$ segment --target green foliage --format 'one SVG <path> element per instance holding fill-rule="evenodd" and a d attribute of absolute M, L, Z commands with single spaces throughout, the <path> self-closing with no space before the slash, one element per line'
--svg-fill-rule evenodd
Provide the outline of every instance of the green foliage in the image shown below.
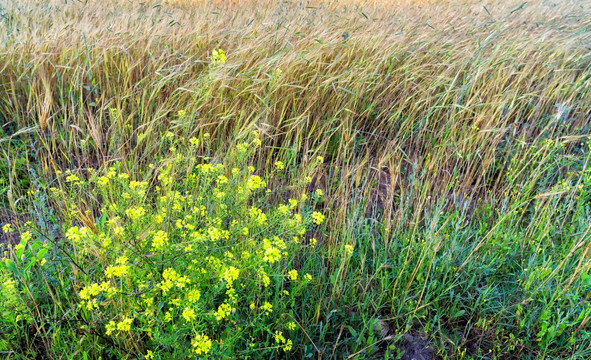
<path fill-rule="evenodd" d="M 256 169 L 247 163 L 261 143 L 257 137 L 237 145 L 227 157 L 212 163 L 196 154 L 200 139 L 174 141 L 170 133 L 172 152 L 165 162 L 150 165 L 144 180 L 133 180 L 118 164 L 101 173 L 89 168 L 89 180 L 83 180 L 83 174 L 63 173 L 64 190 L 54 189 L 52 196 L 62 200 L 70 211 L 72 225 L 64 229 L 65 237 L 59 240 L 59 247 L 69 254 L 60 267 L 46 267 L 44 258 L 48 249 L 31 240 L 31 232 L 22 232 L 20 243 L 13 248 L 12 260 L 6 259 L 6 264 L 16 268 L 24 287 L 39 286 L 45 277 L 70 279 L 67 285 L 42 289 L 32 300 L 44 303 L 55 292 L 61 293 L 65 301 L 62 310 L 50 316 L 70 319 L 70 324 L 54 327 L 53 332 L 78 333 L 88 355 L 95 358 L 108 354 L 121 358 L 144 356 L 159 358 L 187 357 L 191 354 L 230 357 L 272 356 L 275 352 L 289 352 L 302 336 L 297 332 L 298 304 L 309 287 L 313 286 L 313 276 L 297 268 L 296 259 L 305 252 L 304 235 L 307 230 L 322 223 L 323 215 L 315 210 L 303 192 L 304 178 L 298 186 L 301 195 L 275 207 L 269 200 L 271 194 L 284 191 L 282 187 L 272 189 L 266 187 L 282 170 L 268 174 L 266 179 L 254 173 Z M 85 226 L 75 224 L 77 215 L 89 213 L 80 210 L 80 200 L 87 196 L 100 200 L 101 214 Z M 10 309 L 14 295 L 6 299 L 5 312 L 16 313 L 20 308 Z M 14 281 L 9 281 L 6 290 L 15 292 Z M 38 265 L 39 272 L 32 272 L 31 267 Z M 44 308 L 50 314 L 52 305 Z M 177 152 L 182 147 L 190 152 Z M 60 353 L 55 347 L 51 353 Z"/>
<path fill-rule="evenodd" d="M 321 3 L 260 1 L 184 4 L 182 0 L 163 3 L 113 1 L 114 7 L 100 2 L 45 2 L 25 0 L 0 5 L 0 192 L 0 225 L 11 224 L 0 233 L 2 265 L 0 278 L 0 358 L 225 358 L 401 358 L 404 352 L 429 344 L 428 352 L 445 359 L 591 359 L 591 214 L 589 33 L 591 13 L 576 1 L 540 2 L 449 3 L 377 2 L 355 6 L 342 2 Z"/>

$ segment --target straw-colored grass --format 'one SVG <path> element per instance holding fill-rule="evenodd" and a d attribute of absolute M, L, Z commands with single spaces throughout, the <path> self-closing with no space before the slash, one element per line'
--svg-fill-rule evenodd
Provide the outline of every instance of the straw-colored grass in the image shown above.
<path fill-rule="evenodd" d="M 290 357 L 353 358 L 394 357 L 404 346 L 404 333 L 425 339 L 439 357 L 451 359 L 561 358 L 591 358 L 591 233 L 591 184 L 589 134 L 591 123 L 591 6 L 585 1 L 318 1 L 304 2 L 290 1 L 40 1 L 0 1 L 0 217 L 15 226 L 27 220 L 56 222 L 55 237 L 63 238 L 64 225 L 93 224 L 102 209 L 101 199 L 90 191 L 79 196 L 79 214 L 72 215 L 70 203 L 48 188 L 69 189 L 59 172 L 105 169 L 119 162 L 120 170 L 139 178 L 148 176 L 148 164 L 170 158 L 168 132 L 187 139 L 212 134 L 208 156 L 224 160 L 226 151 L 258 132 L 263 144 L 253 161 L 260 170 L 269 173 L 278 159 L 287 165 L 284 182 L 268 184 L 288 189 L 272 196 L 274 202 L 288 200 L 292 182 L 322 155 L 325 163 L 313 170 L 310 190 L 323 189 L 326 223 L 312 235 L 319 239 L 316 251 L 296 261 L 318 279 L 296 311 L 301 328 Z M 69 358 L 63 352 L 131 358 L 139 354 L 117 353 L 103 334 L 86 334 L 83 350 L 64 340 L 74 332 L 76 291 L 62 303 L 53 302 L 54 294 L 70 291 L 36 273 L 40 277 L 18 278 L 19 296 L 35 323 L 0 321 L 0 350 L 10 358 L 27 357 L 20 346 L 52 358 Z M 214 49 L 224 49 L 228 61 L 216 67 L 210 64 Z M 354 254 L 346 263 L 340 255 L 345 244 L 354 245 Z M 151 346 L 145 338 L 133 347 L 144 351 Z M 39 333 L 40 323 L 53 330 Z"/>

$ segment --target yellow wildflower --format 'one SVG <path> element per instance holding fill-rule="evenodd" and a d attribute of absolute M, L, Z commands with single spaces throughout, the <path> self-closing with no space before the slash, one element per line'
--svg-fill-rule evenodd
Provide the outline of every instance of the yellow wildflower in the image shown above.
<path fill-rule="evenodd" d="M 106 326 L 106 335 L 110 335 L 116 330 L 117 326 L 118 325 L 114 322 L 116 321 L 109 321 L 109 322 Z"/>
<path fill-rule="evenodd" d="M 132 318 L 128 318 L 126 317 L 121 321 L 117 323 L 117 330 L 122 331 L 130 331 L 131 329 L 131 325 L 133 321 L 133 319 Z"/>
<path fill-rule="evenodd" d="M 197 334 L 191 341 L 193 352 L 199 355 L 203 354 L 207 354 L 210 350 L 212 345 L 212 342 L 210 338 L 206 335 L 201 334 Z"/>
<path fill-rule="evenodd" d="M 128 217 L 133 221 L 134 221 L 140 218 L 146 214 L 145 209 L 142 207 L 134 207 L 127 209 L 125 212 Z"/>
<path fill-rule="evenodd" d="M 230 268 L 225 269 L 223 274 L 222 275 L 222 279 L 225 280 L 228 285 L 231 285 L 239 276 L 239 269 L 236 268 L 232 266 L 228 267 Z"/>
<path fill-rule="evenodd" d="M 325 218 L 325 217 L 322 213 L 318 212 L 313 212 L 312 215 L 312 219 L 313 223 L 314 223 L 318 225 L 322 224 Z"/>
<path fill-rule="evenodd" d="M 264 312 L 268 314 L 272 312 L 273 311 L 273 307 L 269 302 L 265 302 L 261 307 L 261 308 Z"/>
<path fill-rule="evenodd" d="M 188 322 L 190 322 L 196 319 L 196 315 L 193 309 L 187 308 L 185 308 L 182 314 L 183 318 Z"/>
<path fill-rule="evenodd" d="M 251 190 L 255 190 L 260 188 L 264 188 L 266 185 L 265 181 L 261 179 L 261 177 L 257 175 L 251 175 L 247 180 L 247 188 Z"/>
<path fill-rule="evenodd" d="M 351 256 L 353 253 L 354 247 L 351 245 L 346 244 L 344 248 L 345 248 L 345 252 L 347 256 Z"/>
<path fill-rule="evenodd" d="M 76 184 L 80 184 L 81 182 L 79 177 L 74 174 L 72 174 L 66 177 L 66 182 L 70 182 Z"/>
<path fill-rule="evenodd" d="M 265 247 L 263 260 L 267 262 L 272 263 L 279 261 L 281 257 L 281 253 L 280 249 L 277 248 L 269 245 L 266 249 Z"/>
<path fill-rule="evenodd" d="M 217 311 L 214 314 L 215 317 L 217 321 L 220 321 L 228 317 L 231 313 L 235 311 L 236 309 L 231 306 L 230 304 L 224 303 L 219 306 Z"/>
<path fill-rule="evenodd" d="M 154 233 L 152 243 L 152 247 L 157 250 L 163 247 L 168 244 L 168 234 L 161 230 L 157 231 L 159 232 Z"/>
<path fill-rule="evenodd" d="M 187 296 L 188 300 L 192 303 L 197 303 L 195 302 L 199 301 L 201 295 L 199 290 L 198 289 L 194 289 L 190 291 L 189 292 Z"/>
<path fill-rule="evenodd" d="M 214 49 L 210 58 L 210 59 L 212 66 L 216 66 L 225 63 L 227 59 L 224 50 L 220 49 Z"/>
<path fill-rule="evenodd" d="M 80 231 L 78 226 L 73 226 L 66 231 L 66 235 L 65 233 L 67 239 L 73 242 L 79 242 L 81 239 Z"/>
<path fill-rule="evenodd" d="M 287 340 L 284 346 L 283 345 L 283 350 L 286 351 L 286 352 L 291 350 L 293 346 L 292 340 L 291 339 L 287 339 Z"/>
<path fill-rule="evenodd" d="M 286 340 L 285 339 L 282 332 L 280 331 L 275 331 L 275 342 L 279 344 L 284 343 L 285 343 Z"/>
<path fill-rule="evenodd" d="M 118 266 L 109 265 L 105 271 L 105 276 L 108 278 L 118 277 L 122 277 L 126 275 L 129 269 L 129 266 L 125 265 L 116 265 Z"/>

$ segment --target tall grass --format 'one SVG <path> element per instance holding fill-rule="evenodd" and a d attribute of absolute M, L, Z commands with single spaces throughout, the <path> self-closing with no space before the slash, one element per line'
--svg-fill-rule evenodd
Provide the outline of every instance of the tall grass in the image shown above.
<path fill-rule="evenodd" d="M 141 178 L 151 162 L 170 156 L 165 132 L 187 137 L 212 134 L 211 156 L 222 159 L 225 152 L 257 130 L 263 143 L 255 163 L 269 172 L 279 158 L 295 178 L 321 155 L 326 161 L 312 176 L 312 187 L 324 190 L 327 225 L 318 233 L 319 250 L 302 260 L 302 268 L 315 269 L 320 284 L 309 291 L 298 315 L 306 334 L 294 351 L 297 356 L 366 358 L 394 353 L 406 333 L 426 338 L 440 357 L 452 358 L 590 358 L 590 205 L 589 138 L 591 110 L 591 10 L 584 1 L 478 2 L 473 1 L 385 2 L 122 2 L 0 1 L 0 130 L 2 154 L 0 196 L 2 217 L 12 224 L 38 218 L 71 219 L 70 206 L 47 189 L 67 187 L 59 173 L 66 170 L 104 169 L 120 161 L 123 171 Z M 101 204 L 90 196 L 73 222 L 93 223 L 83 209 L 99 215 Z M 217 67 L 210 66 L 211 53 L 224 48 L 228 61 Z M 342 244 L 356 245 L 350 262 L 341 261 Z M 60 351 L 47 342 L 47 356 L 59 357 Z M 60 314 L 56 304 L 46 315 L 49 319 Z M 31 348 L 48 338 L 38 335 Z M 28 294 L 27 305 L 39 297 Z"/>

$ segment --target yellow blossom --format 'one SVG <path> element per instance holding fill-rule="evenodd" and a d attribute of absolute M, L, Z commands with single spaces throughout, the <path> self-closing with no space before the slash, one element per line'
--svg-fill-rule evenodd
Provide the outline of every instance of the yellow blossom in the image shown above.
<path fill-rule="evenodd" d="M 80 184 L 81 182 L 79 177 L 74 174 L 72 174 L 66 177 L 66 182 L 68 182 L 76 184 Z"/>
<path fill-rule="evenodd" d="M 105 276 L 108 278 L 118 277 L 122 277 L 126 275 L 127 274 L 130 267 L 127 265 L 109 265 L 105 271 Z"/>
<path fill-rule="evenodd" d="M 231 306 L 230 304 L 224 303 L 219 306 L 217 311 L 214 314 L 215 317 L 217 321 L 220 321 L 228 317 L 231 313 L 235 311 L 236 309 Z"/>
<path fill-rule="evenodd" d="M 134 221 L 140 218 L 146 214 L 145 209 L 142 207 L 134 207 L 127 209 L 125 212 L 128 217 L 133 221 Z"/>
<path fill-rule="evenodd" d="M 210 58 L 210 59 L 212 66 L 216 66 L 225 63 L 227 59 L 224 50 L 220 49 L 214 49 Z"/>
<path fill-rule="evenodd" d="M 128 318 L 126 317 L 121 321 L 117 323 L 117 330 L 122 331 L 130 331 L 131 329 L 131 325 L 133 321 L 133 319 L 132 318 Z"/>
<path fill-rule="evenodd" d="M 188 322 L 190 322 L 196 319 L 196 315 L 193 309 L 187 308 L 185 308 L 182 314 L 183 318 Z"/>
<path fill-rule="evenodd" d="M 114 322 L 116 321 L 109 321 L 109 322 L 106 326 L 106 335 L 111 335 L 117 328 L 117 324 Z"/>
<path fill-rule="evenodd" d="M 266 314 L 271 313 L 273 311 L 273 307 L 270 303 L 266 302 L 261 306 L 261 308 Z"/>
<path fill-rule="evenodd" d="M 293 343 L 291 339 L 287 339 L 287 340 L 284 346 L 283 345 L 283 350 L 286 351 L 286 352 L 291 350 L 293 345 Z"/>
<path fill-rule="evenodd" d="M 286 340 L 285 339 L 282 332 L 280 331 L 275 331 L 275 342 L 281 344 L 281 343 L 285 343 Z"/>
<path fill-rule="evenodd" d="M 189 292 L 187 296 L 188 300 L 192 303 L 196 303 L 200 299 L 201 295 L 200 291 L 198 289 L 194 289 L 190 291 Z"/>
<path fill-rule="evenodd" d="M 32 238 L 32 234 L 30 232 L 26 231 L 21 234 L 21 240 L 24 244 L 25 243 Z"/>
<path fill-rule="evenodd" d="M 193 347 L 193 352 L 199 355 L 203 354 L 207 354 L 210 350 L 212 346 L 212 342 L 210 338 L 206 335 L 202 334 L 197 334 L 191 341 L 192 349 Z"/>
<path fill-rule="evenodd" d="M 318 212 L 313 212 L 312 215 L 312 219 L 313 223 L 314 223 L 318 225 L 322 224 L 325 218 L 325 217 L 322 213 Z"/>
<path fill-rule="evenodd" d="M 256 175 L 251 175 L 247 180 L 247 188 L 251 190 L 255 190 L 260 188 L 264 188 L 266 186 L 266 182 L 262 180 L 260 176 Z"/>
<path fill-rule="evenodd" d="M 344 248 L 345 248 L 345 252 L 347 256 L 351 256 L 353 253 L 354 247 L 351 245 L 346 244 Z"/>
<path fill-rule="evenodd" d="M 67 239 L 73 242 L 79 242 L 81 239 L 80 231 L 78 226 L 73 226 L 66 231 L 66 235 L 65 233 Z"/>
<path fill-rule="evenodd" d="M 152 241 L 152 247 L 157 250 L 163 247 L 168 244 L 168 235 L 164 231 L 160 230 L 155 233 L 154 233 Z"/>
<path fill-rule="evenodd" d="M 265 247 L 263 260 L 272 263 L 279 261 L 281 257 L 281 253 L 280 249 L 277 248 L 272 246 Z"/>
<path fill-rule="evenodd" d="M 222 279 L 226 281 L 227 284 L 231 285 L 239 276 L 239 269 L 236 268 L 232 266 L 228 267 L 230 268 L 225 269 L 223 274 L 221 275 Z"/>
<path fill-rule="evenodd" d="M 294 270 L 290 270 L 288 274 L 290 279 L 290 280 L 295 281 L 298 279 L 298 274 L 297 270 L 293 269 Z"/>

